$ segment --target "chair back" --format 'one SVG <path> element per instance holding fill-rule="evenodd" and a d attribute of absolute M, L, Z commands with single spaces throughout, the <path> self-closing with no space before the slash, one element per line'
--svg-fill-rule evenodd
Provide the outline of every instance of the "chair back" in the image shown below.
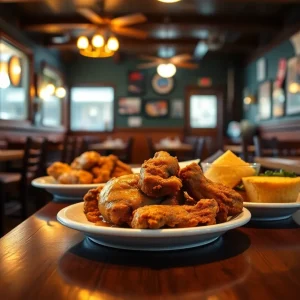
<path fill-rule="evenodd" d="M 83 145 L 83 141 L 81 137 L 70 136 L 66 136 L 63 143 L 63 147 L 61 160 L 62 162 L 70 164 L 74 159 L 82 153 Z"/>
<path fill-rule="evenodd" d="M 151 137 L 147 137 L 147 142 L 150 155 L 150 157 L 153 157 L 156 151 L 155 150 L 152 138 Z"/>
<path fill-rule="evenodd" d="M 23 160 L 23 165 L 21 173 L 23 183 L 27 182 L 28 177 L 33 178 L 41 176 L 45 174 L 46 172 L 47 147 L 48 140 L 45 137 L 41 140 L 34 140 L 30 137 L 27 137 L 25 145 Z"/>
<path fill-rule="evenodd" d="M 83 136 L 82 143 L 82 147 L 81 151 L 82 153 L 84 152 L 94 150 L 90 147 L 92 144 L 96 144 L 101 143 L 101 139 L 97 136 L 85 136 L 84 138 Z"/>
<path fill-rule="evenodd" d="M 199 140 L 197 136 L 186 136 L 183 138 L 183 142 L 189 144 L 193 146 L 193 149 L 191 154 L 191 158 L 198 158 L 197 150 L 198 144 L 198 140 Z"/>
<path fill-rule="evenodd" d="M 253 137 L 253 141 L 255 149 L 255 156 L 263 157 L 265 156 L 278 157 L 279 152 L 278 151 L 278 139 L 275 137 L 274 137 L 270 139 L 264 139 L 257 135 Z"/>
<path fill-rule="evenodd" d="M 129 137 L 125 150 L 125 154 L 123 162 L 124 161 L 126 163 L 131 163 L 132 161 L 132 151 L 133 147 L 134 139 L 133 137 Z"/>
<path fill-rule="evenodd" d="M 205 146 L 205 138 L 203 137 L 199 137 L 198 139 L 197 137 L 196 144 L 195 154 L 194 158 L 202 160 L 203 158 Z"/>
<path fill-rule="evenodd" d="M 278 155 L 281 156 L 300 156 L 300 141 L 279 141 L 278 144 Z"/>

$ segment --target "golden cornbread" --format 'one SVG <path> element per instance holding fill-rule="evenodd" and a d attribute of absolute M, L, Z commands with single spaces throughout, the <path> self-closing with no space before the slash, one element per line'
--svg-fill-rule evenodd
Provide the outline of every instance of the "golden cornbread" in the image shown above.
<path fill-rule="evenodd" d="M 268 203 L 285 203 L 296 202 L 300 191 L 300 177 L 293 178 L 285 177 L 277 177 L 255 176 L 250 177 L 246 177 L 242 179 L 244 185 L 248 196 L 249 202 Z"/>
<path fill-rule="evenodd" d="M 233 153 L 229 150 L 222 155 L 212 163 L 211 167 L 204 173 L 206 178 L 210 179 L 214 182 L 221 183 L 231 188 L 235 187 L 239 183 L 243 177 L 252 176 L 257 172 L 247 163 Z"/>

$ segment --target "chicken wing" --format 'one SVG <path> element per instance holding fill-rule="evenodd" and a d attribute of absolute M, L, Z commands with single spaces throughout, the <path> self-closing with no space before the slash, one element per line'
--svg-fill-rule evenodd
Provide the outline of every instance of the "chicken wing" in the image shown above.
<path fill-rule="evenodd" d="M 149 197 L 141 192 L 138 187 L 139 178 L 139 174 L 130 174 L 109 180 L 105 185 L 100 194 L 99 205 L 99 210 L 105 221 L 106 221 L 112 224 L 121 226 L 125 224 L 130 224 L 132 217 L 132 212 L 136 209 L 142 206 L 154 204 L 158 204 L 162 199 L 158 198 L 154 199 Z"/>
<path fill-rule="evenodd" d="M 119 177 L 125 175 L 131 174 L 133 173 L 130 166 L 126 164 L 119 160 L 117 160 L 114 170 L 112 172 L 111 177 Z"/>
<path fill-rule="evenodd" d="M 111 175 L 116 163 L 118 159 L 117 157 L 113 155 L 108 155 L 110 156 L 102 156 L 98 161 L 97 165 L 94 167 L 91 170 L 95 177 L 93 181 L 95 183 L 104 183 L 108 181 L 112 176 Z"/>
<path fill-rule="evenodd" d="M 62 184 L 89 184 L 93 182 L 93 178 L 92 174 L 86 171 L 82 170 L 71 170 L 69 171 L 64 173 L 60 175 L 57 181 Z"/>
<path fill-rule="evenodd" d="M 48 175 L 53 177 L 57 180 L 63 173 L 71 171 L 71 167 L 68 164 L 60 162 L 53 162 L 47 169 L 47 173 Z"/>
<path fill-rule="evenodd" d="M 185 205 L 181 206 L 177 205 L 172 206 L 166 205 L 154 205 L 141 207 L 133 212 L 133 218 L 131 224 L 131 228 L 145 229 L 149 228 L 152 229 L 156 229 L 164 227 L 194 227 L 200 225 L 212 225 L 216 223 L 216 215 L 219 209 L 217 202 L 213 199 L 202 199 L 194 206 L 189 206 Z"/>
<path fill-rule="evenodd" d="M 232 216 L 242 212 L 243 206 L 243 198 L 237 192 L 230 188 L 224 185 L 219 183 L 215 183 L 206 178 L 198 164 L 193 163 L 180 170 L 179 176 L 182 180 L 184 189 L 186 190 L 191 197 L 197 200 L 204 198 L 209 198 L 214 199 L 218 202 L 219 206 L 219 212 L 217 216 L 217 220 L 219 223 L 227 221 L 227 215 Z"/>
<path fill-rule="evenodd" d="M 95 166 L 98 162 L 101 157 L 101 155 L 97 152 L 93 151 L 90 151 L 82 153 L 79 157 L 78 157 L 74 159 L 74 160 L 71 164 L 71 168 L 79 170 L 78 169 L 88 170 Z"/>
<path fill-rule="evenodd" d="M 103 186 L 99 186 L 98 188 L 89 190 L 87 194 L 84 197 L 84 212 L 88 221 L 95 223 L 99 221 L 100 219 L 100 212 L 98 206 L 98 204 L 100 192 L 102 190 Z"/>
<path fill-rule="evenodd" d="M 182 186 L 181 180 L 177 177 L 179 170 L 179 166 L 178 161 L 176 157 L 172 157 L 169 153 L 162 151 L 155 153 L 154 157 L 144 162 L 141 168 L 140 173 L 139 187 L 145 194 L 151 197 L 159 197 L 176 194 L 180 190 Z"/>

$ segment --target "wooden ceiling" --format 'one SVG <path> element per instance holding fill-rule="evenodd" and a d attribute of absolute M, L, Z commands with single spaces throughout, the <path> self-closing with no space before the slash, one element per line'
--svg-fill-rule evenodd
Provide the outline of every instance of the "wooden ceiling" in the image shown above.
<path fill-rule="evenodd" d="M 110 17 L 116 17 L 134 13 L 144 13 L 148 22 L 131 27 L 147 31 L 148 35 L 147 41 L 119 36 L 121 51 L 130 54 L 146 54 L 159 55 L 160 51 L 165 48 L 171 49 L 174 55 L 182 52 L 195 53 L 196 46 L 199 40 L 208 43 L 218 40 L 220 46 L 210 50 L 219 53 L 227 53 L 249 55 L 259 48 L 268 43 L 285 28 L 289 15 L 296 11 L 300 11 L 300 0 L 185 0 L 172 4 L 161 3 L 156 0 L 34 0 L 0 0 L 0 9 L 11 11 L 17 16 L 20 29 L 25 31 L 39 43 L 50 48 L 56 48 L 64 52 L 76 51 L 76 43 L 77 37 L 91 27 L 91 23 L 85 18 L 76 12 L 76 7 L 81 6 L 88 7 L 101 16 Z M 64 37 L 63 43 L 54 42 L 53 37 Z M 300 19 L 298 24 L 293 23 L 293 30 L 300 27 Z"/>

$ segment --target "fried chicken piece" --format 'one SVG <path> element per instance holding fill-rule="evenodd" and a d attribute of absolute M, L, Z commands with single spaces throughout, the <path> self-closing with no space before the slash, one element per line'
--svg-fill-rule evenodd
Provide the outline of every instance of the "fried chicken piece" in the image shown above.
<path fill-rule="evenodd" d="M 71 167 L 68 164 L 60 162 L 53 162 L 47 169 L 47 173 L 48 175 L 53 177 L 57 180 L 63 173 L 71 171 Z"/>
<path fill-rule="evenodd" d="M 178 161 L 176 157 L 172 157 L 169 153 L 162 151 L 155 153 L 154 157 L 150 159 L 145 161 L 142 166 L 140 172 L 140 177 L 139 186 L 142 191 L 147 195 L 151 197 L 159 197 L 176 194 L 180 190 L 182 186 L 181 180 L 177 177 L 179 170 L 179 166 Z"/>
<path fill-rule="evenodd" d="M 115 167 L 111 175 L 111 177 L 119 177 L 125 175 L 131 174 L 133 173 L 130 166 L 126 164 L 119 160 L 116 161 Z"/>
<path fill-rule="evenodd" d="M 139 208 L 133 212 L 133 218 L 131 224 L 131 228 L 144 229 L 156 229 L 164 227 L 194 227 L 200 225 L 211 225 L 216 224 L 216 215 L 219 209 L 217 202 L 213 199 L 202 199 L 194 206 L 186 206 L 188 205 L 180 206 L 176 205 L 172 206 L 164 205 L 154 205 L 146 206 Z"/>
<path fill-rule="evenodd" d="M 86 171 L 82 170 L 71 170 L 69 171 L 64 173 L 60 175 L 57 181 L 62 184 L 89 184 L 93 182 L 93 178 L 92 174 Z"/>
<path fill-rule="evenodd" d="M 125 224 L 130 224 L 132 217 L 132 212 L 136 209 L 143 206 L 147 205 L 158 204 L 162 199 L 158 198 L 154 199 L 149 197 L 141 192 L 138 187 L 139 178 L 139 174 L 131 174 L 112 179 L 106 183 L 100 194 L 99 204 L 98 206 L 101 214 L 105 221 L 115 225 L 121 226 Z"/>
<path fill-rule="evenodd" d="M 108 181 L 112 176 L 111 175 L 116 163 L 118 159 L 117 157 L 113 155 L 108 155 L 110 156 L 102 156 L 98 161 L 97 166 L 93 167 L 91 171 L 95 177 L 93 181 L 95 183 L 104 183 Z"/>
<path fill-rule="evenodd" d="M 182 180 L 184 188 L 188 193 L 191 197 L 197 200 L 204 198 L 210 198 L 214 199 L 218 202 L 219 206 L 219 212 L 217 216 L 217 220 L 219 223 L 227 221 L 227 215 L 232 216 L 242 212 L 243 206 L 243 198 L 237 192 L 230 188 L 224 185 L 219 183 L 215 183 L 206 178 L 203 173 L 199 165 L 195 163 L 193 163 L 180 170 L 179 176 Z"/>
<path fill-rule="evenodd" d="M 100 219 L 100 214 L 101 216 L 98 206 L 98 204 L 100 193 L 103 188 L 103 186 L 99 186 L 98 188 L 89 190 L 87 194 L 84 197 L 84 212 L 88 221 L 95 223 L 99 221 Z"/>
<path fill-rule="evenodd" d="M 185 200 L 183 191 L 181 189 L 177 194 L 168 196 L 159 204 L 164 205 L 181 205 L 185 204 Z"/>
<path fill-rule="evenodd" d="M 74 169 L 81 170 L 79 169 L 88 170 L 95 166 L 98 162 L 101 157 L 101 155 L 97 152 L 93 151 L 89 151 L 83 153 L 78 157 L 74 159 L 74 160 L 71 164 L 71 168 Z"/>

